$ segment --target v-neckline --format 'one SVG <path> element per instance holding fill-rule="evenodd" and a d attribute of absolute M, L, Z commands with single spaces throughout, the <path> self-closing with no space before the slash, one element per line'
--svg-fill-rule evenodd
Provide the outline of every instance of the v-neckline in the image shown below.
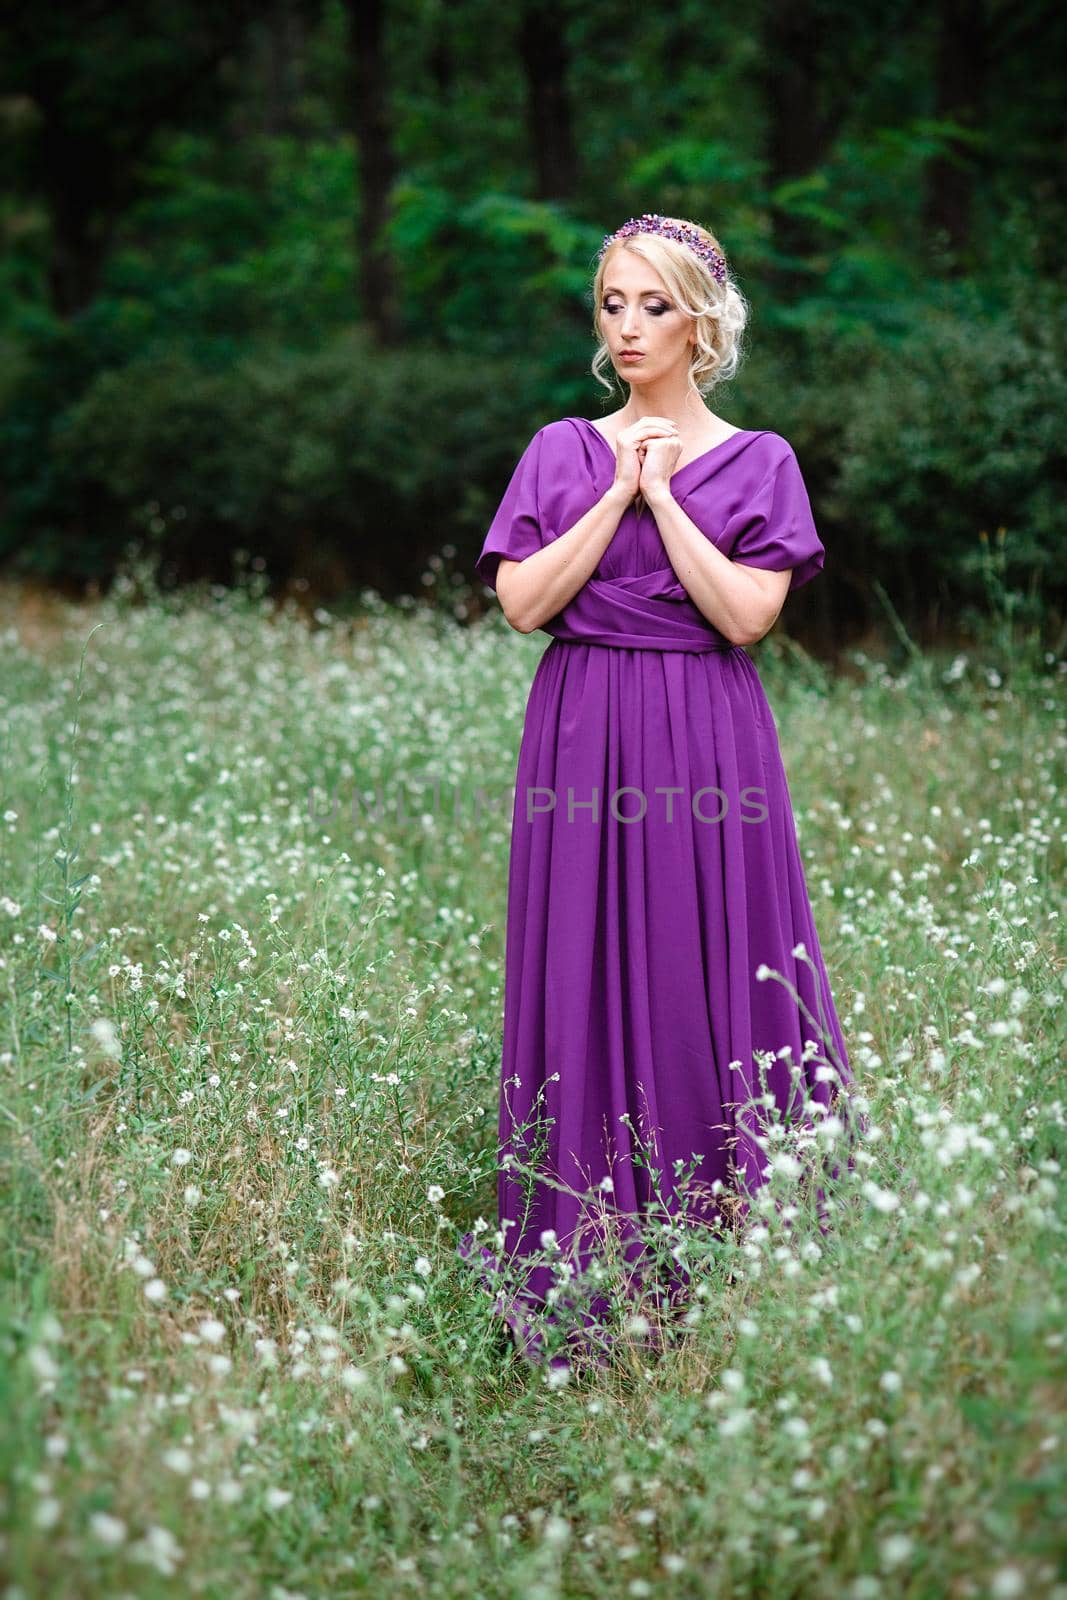
<path fill-rule="evenodd" d="M 671 475 L 671 482 L 690 469 L 699 464 L 736 439 L 750 436 L 751 430 L 738 429 L 726 438 L 675 470 Z M 613 460 L 617 459 L 614 448 L 602 432 L 591 419 L 576 417 L 568 420 L 576 420 L 585 424 L 597 437 L 611 456 Z"/>

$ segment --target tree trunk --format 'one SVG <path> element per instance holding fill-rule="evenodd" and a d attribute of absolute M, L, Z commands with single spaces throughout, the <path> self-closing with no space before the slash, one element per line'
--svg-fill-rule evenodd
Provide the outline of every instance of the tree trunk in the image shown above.
<path fill-rule="evenodd" d="M 295 109 L 302 92 L 306 49 L 306 25 L 301 10 L 289 0 L 272 0 L 263 13 L 263 56 L 264 104 L 263 127 L 265 134 L 275 137 L 299 133 Z"/>
<path fill-rule="evenodd" d="M 936 117 L 970 128 L 981 128 L 987 66 L 986 23 L 983 0 L 941 0 L 938 18 L 936 77 Z M 974 154 L 961 140 L 943 155 L 932 159 L 927 169 L 922 221 L 929 238 L 948 247 L 950 271 L 962 272 L 970 239 Z"/>
<path fill-rule="evenodd" d="M 825 156 L 830 131 L 820 109 L 819 10 L 813 0 L 767 0 L 764 16 L 763 53 L 764 92 L 767 111 L 766 148 L 769 186 L 773 188 L 813 172 Z M 785 206 L 773 207 L 774 240 L 781 264 L 778 270 L 779 290 L 787 294 L 797 286 L 801 276 L 794 263 L 800 261 L 815 248 L 810 224 Z"/>
<path fill-rule="evenodd" d="M 221 89 L 216 72 L 223 60 L 243 44 L 253 9 L 252 0 L 230 0 L 226 9 L 208 14 L 210 22 L 173 50 L 157 73 L 130 76 L 121 57 L 103 73 L 97 64 L 110 36 L 104 7 L 86 4 L 56 21 L 31 9 L 20 12 L 20 30 L 6 29 L 4 43 L 15 48 L 19 75 L 10 81 L 34 102 L 40 120 L 26 144 L 26 187 L 43 198 L 52 225 L 47 276 L 52 307 L 59 318 L 70 319 L 84 310 L 97 296 L 110 250 L 124 214 L 145 189 L 147 159 L 156 136 L 170 128 L 201 124 L 208 111 L 216 121 L 232 90 Z"/>
<path fill-rule="evenodd" d="M 519 43 L 526 80 L 526 115 L 530 148 L 535 171 L 536 197 L 541 200 L 570 198 L 577 191 L 578 169 L 567 80 L 570 55 L 566 34 L 567 6 L 558 0 L 525 0 L 519 25 Z"/>
<path fill-rule="evenodd" d="M 394 261 L 384 231 L 390 215 L 390 197 L 397 169 L 393 146 L 384 37 L 386 14 L 385 0 L 346 0 L 353 81 L 353 127 L 357 141 L 361 205 L 356 237 L 358 284 L 363 312 L 380 346 L 396 346 L 401 340 Z"/>
<path fill-rule="evenodd" d="M 110 152 L 83 137 L 68 137 L 63 129 L 47 124 L 42 133 L 42 162 L 48 181 L 47 201 L 51 220 L 51 246 L 47 269 L 51 307 L 59 318 L 68 320 L 79 314 L 96 298 L 119 214 L 110 171 Z"/>

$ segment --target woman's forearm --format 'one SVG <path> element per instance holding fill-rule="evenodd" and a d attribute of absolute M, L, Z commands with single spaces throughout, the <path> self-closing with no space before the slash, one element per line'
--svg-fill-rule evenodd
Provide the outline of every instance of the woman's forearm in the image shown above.
<path fill-rule="evenodd" d="M 755 643 L 770 629 L 781 610 L 792 578 L 789 571 L 776 572 L 752 569 L 730 560 L 697 528 L 667 487 L 644 493 L 656 520 L 666 552 L 677 578 L 702 614 L 731 642 L 740 645 Z"/>
<path fill-rule="evenodd" d="M 605 552 L 632 497 L 629 490 L 612 486 L 571 529 L 521 561 L 502 558 L 497 565 L 496 593 L 509 624 L 521 633 L 533 632 L 562 610 L 592 575 Z"/>

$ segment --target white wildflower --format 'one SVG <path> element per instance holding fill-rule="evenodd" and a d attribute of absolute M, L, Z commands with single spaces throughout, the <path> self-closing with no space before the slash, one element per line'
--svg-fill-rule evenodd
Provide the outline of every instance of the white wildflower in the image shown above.
<path fill-rule="evenodd" d="M 105 1054 L 113 1059 L 118 1059 L 121 1054 L 121 1040 L 118 1032 L 111 1019 L 104 1017 L 98 1017 L 91 1022 L 90 1031 L 92 1036 Z"/>
<path fill-rule="evenodd" d="M 121 1519 L 104 1512 L 98 1512 L 91 1515 L 89 1519 L 90 1532 L 98 1542 L 112 1548 L 116 1548 L 123 1543 L 126 1537 L 127 1529 L 125 1522 Z"/>
<path fill-rule="evenodd" d="M 990 1593 L 994 1600 L 1013 1600 L 1024 1593 L 1027 1586 L 1022 1572 L 1016 1567 L 1009 1566 L 998 1569 L 993 1575 L 990 1585 Z"/>
<path fill-rule="evenodd" d="M 33 1516 L 34 1525 L 39 1529 L 46 1530 L 56 1527 L 61 1515 L 61 1506 L 59 1501 L 53 1497 L 47 1495 L 37 1503 Z"/>
<path fill-rule="evenodd" d="M 171 1533 L 165 1528 L 154 1526 L 147 1531 L 143 1538 L 130 1548 L 130 1555 L 135 1559 L 153 1566 L 164 1576 L 173 1576 L 179 1562 L 185 1554 Z"/>
<path fill-rule="evenodd" d="M 909 1559 L 913 1550 L 913 1540 L 905 1533 L 896 1533 L 887 1536 L 880 1541 L 879 1550 L 883 1566 L 890 1569 L 901 1565 Z"/>
<path fill-rule="evenodd" d="M 862 1186 L 862 1192 L 876 1210 L 886 1213 L 893 1211 L 899 1207 L 900 1203 L 899 1196 L 892 1191 L 881 1188 L 871 1180 L 867 1180 Z"/>

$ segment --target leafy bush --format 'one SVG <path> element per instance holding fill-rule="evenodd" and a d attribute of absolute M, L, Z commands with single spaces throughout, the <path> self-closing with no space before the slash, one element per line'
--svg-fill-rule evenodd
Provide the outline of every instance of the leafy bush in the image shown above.
<path fill-rule="evenodd" d="M 47 576 L 107 577 L 133 535 L 143 535 L 175 576 L 229 575 L 232 550 L 246 548 L 264 559 L 272 576 L 282 579 L 293 569 L 325 578 L 388 587 L 416 582 L 420 562 L 450 536 L 479 540 L 493 493 L 480 485 L 505 481 L 528 423 L 509 394 L 507 374 L 414 348 L 382 354 L 357 330 L 341 334 L 312 355 L 270 348 L 243 355 L 225 370 L 210 370 L 181 348 L 149 353 L 99 373 L 61 414 L 37 425 L 41 445 L 36 474 L 27 474 L 4 539 L 17 567 Z"/>
<path fill-rule="evenodd" d="M 950 622 L 987 598 L 989 544 L 998 546 L 1001 580 L 1021 598 L 1020 615 L 1063 600 L 1066 584 L 1067 482 L 1067 290 L 1030 276 L 994 302 L 968 283 L 950 286 L 925 303 L 915 303 L 909 323 L 893 335 L 884 327 L 863 331 L 805 329 L 803 340 L 769 346 L 757 339 L 722 411 L 740 426 L 774 428 L 797 449 L 821 530 L 834 555 L 826 574 L 853 594 L 856 605 L 875 614 L 874 579 L 882 583 L 904 614 L 935 624 Z"/>
<path fill-rule="evenodd" d="M 1035 578 L 1046 591 L 1062 590 L 1067 573 L 1064 558 L 1065 507 L 1067 503 L 1067 317 L 1067 296 L 1060 287 L 1031 281 L 1016 302 L 993 309 L 981 306 L 970 288 L 959 293 L 970 305 L 929 308 L 898 348 L 873 348 L 844 422 L 838 473 L 827 508 L 837 523 L 863 529 L 877 553 L 899 553 L 944 594 L 973 594 L 982 585 L 983 538 L 1003 528 L 1008 580 L 1026 584 Z"/>

